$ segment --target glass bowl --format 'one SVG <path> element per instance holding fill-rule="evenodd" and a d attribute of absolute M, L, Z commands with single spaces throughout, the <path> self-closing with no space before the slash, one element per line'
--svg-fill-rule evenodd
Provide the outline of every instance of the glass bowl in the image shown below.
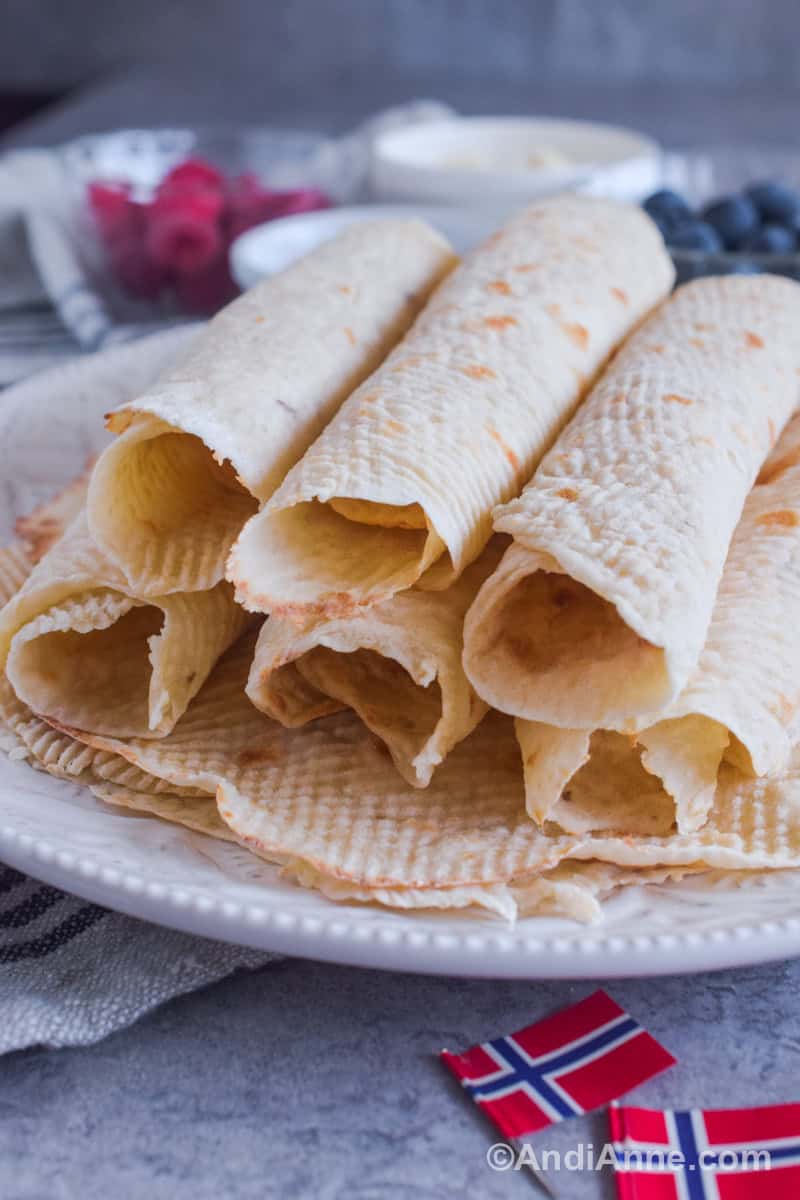
<path fill-rule="evenodd" d="M 225 188 L 238 177 L 278 194 L 304 189 L 327 193 L 332 180 L 332 159 L 326 138 L 304 132 L 223 126 L 193 129 L 133 129 L 82 137 L 58 149 L 65 185 L 65 224 L 70 233 L 80 266 L 116 321 L 127 322 L 175 316 L 179 312 L 205 316 L 233 297 L 237 290 L 228 269 L 227 244 L 239 231 L 271 218 L 271 205 L 262 205 L 250 221 L 235 218 L 239 226 L 231 233 L 228 200 L 220 217 L 211 217 L 216 257 L 203 278 L 198 271 L 192 279 L 163 270 L 148 260 L 153 203 L 159 197 L 159 186 L 174 168 L 192 159 L 211 164 L 225 174 Z M 110 209 L 111 234 L 98 209 L 97 192 Z M 114 226 L 113 200 L 116 189 L 122 196 L 122 216 Z M 284 215 L 276 198 L 274 215 Z M 115 248 L 127 239 L 120 252 Z"/>
<path fill-rule="evenodd" d="M 728 147 L 688 153 L 668 153 L 663 156 L 661 187 L 673 189 L 683 195 L 694 209 L 698 209 L 718 197 L 738 192 L 759 181 L 773 180 L 782 182 L 800 191 L 800 153 L 771 149 Z M 700 250 L 687 250 L 667 245 L 675 265 L 678 283 L 706 275 L 749 274 L 769 272 L 800 280 L 800 250 L 779 254 L 727 251 L 711 252 Z"/>

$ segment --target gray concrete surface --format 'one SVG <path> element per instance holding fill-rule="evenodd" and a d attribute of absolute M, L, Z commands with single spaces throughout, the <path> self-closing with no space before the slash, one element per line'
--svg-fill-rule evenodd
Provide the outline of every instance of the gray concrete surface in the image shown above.
<path fill-rule="evenodd" d="M 19 1052 L 0 1061 L 0 1195 L 6 1200 L 444 1200 L 522 1198 L 538 1194 L 524 1174 L 491 1172 L 484 1157 L 495 1136 L 433 1057 L 441 1047 L 460 1048 L 498 1032 L 508 1032 L 588 993 L 595 983 L 457 981 L 343 968 L 295 960 L 244 975 L 170 1003 L 137 1025 L 90 1049 Z M 684 978 L 607 981 L 604 985 L 680 1059 L 678 1066 L 632 1093 L 639 1103 L 656 1106 L 729 1106 L 800 1100 L 800 962 Z M 568 1121 L 535 1137 L 536 1148 L 566 1149 L 605 1142 L 606 1117 L 600 1115 Z M 604 1200 L 615 1195 L 611 1174 L 561 1172 L 550 1176 L 562 1200 Z"/>

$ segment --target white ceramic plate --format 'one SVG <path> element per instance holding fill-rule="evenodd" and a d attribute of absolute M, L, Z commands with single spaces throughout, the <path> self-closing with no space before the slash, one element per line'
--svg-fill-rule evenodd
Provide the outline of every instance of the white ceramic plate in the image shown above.
<path fill-rule="evenodd" d="M 153 819 L 103 807 L 80 787 L 56 780 L 0 753 L 0 858 L 41 879 L 124 912 L 195 933 L 293 954 L 367 966 L 460 975 L 539 977 L 599 977 L 692 971 L 800 954 L 800 883 L 790 874 L 754 878 L 743 887 L 713 877 L 696 877 L 676 884 L 630 889 L 607 902 L 604 922 L 586 928 L 560 919 L 529 918 L 512 927 L 482 913 L 399 913 L 356 904 L 338 904 L 279 879 L 277 870 L 243 849 L 217 842 Z M 15 518 L 68 482 L 104 441 L 102 413 L 145 385 L 147 378 L 173 356 L 189 333 L 180 330 L 162 335 L 155 351 L 131 345 L 48 372 L 0 397 L 0 539 L 9 540 Z"/>

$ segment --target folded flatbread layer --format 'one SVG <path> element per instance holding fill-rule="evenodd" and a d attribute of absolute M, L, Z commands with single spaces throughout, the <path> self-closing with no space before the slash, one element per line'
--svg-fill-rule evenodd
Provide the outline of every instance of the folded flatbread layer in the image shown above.
<path fill-rule="evenodd" d="M 624 868 L 695 869 L 702 866 L 731 870 L 800 867 L 800 751 L 780 776 L 750 780 L 730 764 L 723 764 L 714 805 L 704 829 L 688 835 L 566 834 L 551 826 L 540 830 L 526 815 L 518 749 L 511 721 L 492 713 L 447 757 L 424 792 L 406 785 L 373 736 L 351 712 L 338 713 L 289 731 L 255 710 L 243 691 L 252 654 L 252 634 L 246 635 L 226 654 L 171 735 L 161 740 L 104 738 L 83 733 L 79 737 L 97 748 L 117 753 L 144 771 L 177 786 L 217 791 L 220 815 L 243 843 L 265 858 L 287 864 L 305 882 L 318 886 L 320 875 L 343 897 L 376 899 L 388 904 L 479 904 L 511 917 L 517 909 L 517 896 L 566 859 L 605 861 Z M 606 795 L 613 763 L 599 758 L 575 783 L 576 800 L 585 808 Z M 640 768 L 641 779 L 629 778 L 626 786 L 652 788 L 652 776 Z"/>
<path fill-rule="evenodd" d="M 493 706 L 517 716 L 569 729 L 642 727 L 677 697 L 696 667 L 705 640 L 731 536 L 758 471 L 800 397 L 800 286 L 784 278 L 760 276 L 711 278 L 685 285 L 629 339 L 518 499 L 498 511 L 494 526 L 515 538 L 500 566 L 479 593 L 465 625 L 465 668 L 477 691 Z"/>
<path fill-rule="evenodd" d="M 447 591 L 434 592 L 411 589 L 350 616 L 319 620 L 299 629 L 292 621 L 271 617 L 261 629 L 246 692 L 256 706 L 289 728 L 349 706 L 386 745 L 398 770 L 412 786 L 427 787 L 437 765 L 481 720 L 488 708 L 470 685 L 461 666 L 463 619 L 481 584 L 498 564 L 506 540 L 497 536 Z"/>
<path fill-rule="evenodd" d="M 88 786 L 97 797 L 107 803 L 164 819 L 221 840 L 238 841 L 234 832 L 221 820 L 213 794 L 153 776 L 114 752 L 92 748 L 35 716 L 19 701 L 4 676 L 0 675 L 0 747 L 15 758 L 63 779 Z M 597 919 L 601 914 L 599 900 L 622 884 L 660 881 L 684 873 L 682 868 L 638 870 L 594 862 L 578 863 L 564 862 L 505 892 L 479 887 L 420 889 L 367 888 L 317 871 L 301 858 L 273 853 L 268 858 L 283 865 L 285 874 L 335 899 L 385 903 L 400 908 L 431 907 L 458 907 L 474 903 L 511 917 L 516 912 L 567 916 L 584 921 Z M 31 565 L 20 546 L 0 551 L 0 604 L 6 603 L 22 584 Z M 242 677 L 248 658 L 240 657 Z"/>
<path fill-rule="evenodd" d="M 109 415 L 109 428 L 121 435 L 100 456 L 89 489 L 89 524 L 96 541 L 123 572 L 130 587 L 143 596 L 210 589 L 223 578 L 227 552 L 245 520 L 271 494 L 349 393 L 373 370 L 410 325 L 432 289 L 457 261 L 447 243 L 425 224 L 415 221 L 388 221 L 362 224 L 347 230 L 278 275 L 268 278 L 217 314 L 182 357 L 137 399 Z"/>
<path fill-rule="evenodd" d="M 223 582 L 208 591 L 142 599 L 131 592 L 120 571 L 106 560 L 89 535 L 85 515 L 81 513 L 54 547 L 42 558 L 14 598 L 0 612 L 0 661 L 19 699 L 38 714 L 68 725 L 114 736 L 162 737 L 174 726 L 224 650 L 238 637 L 251 618 L 235 604 L 231 587 Z"/>
<path fill-rule="evenodd" d="M 423 587 L 445 588 L 480 552 L 490 537 L 492 506 L 518 492 L 617 344 L 670 290 L 674 271 L 657 230 L 640 209 L 586 197 L 562 196 L 532 205 L 482 245 L 441 285 L 408 334 L 376 372 L 346 402 L 260 514 L 248 522 L 231 555 L 228 573 L 244 606 L 301 621 L 310 615 L 347 616 L 358 606 L 375 603 L 421 580 Z"/>

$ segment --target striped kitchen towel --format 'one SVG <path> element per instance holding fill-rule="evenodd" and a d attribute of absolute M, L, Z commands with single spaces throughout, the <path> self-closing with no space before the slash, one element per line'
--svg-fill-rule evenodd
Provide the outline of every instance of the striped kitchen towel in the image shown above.
<path fill-rule="evenodd" d="M 163 1002 L 227 976 L 233 971 L 261 967 L 277 956 L 209 940 L 138 921 L 71 896 L 0 864 L 0 1054 L 42 1043 L 51 1047 L 86 1045 L 128 1025 Z"/>

